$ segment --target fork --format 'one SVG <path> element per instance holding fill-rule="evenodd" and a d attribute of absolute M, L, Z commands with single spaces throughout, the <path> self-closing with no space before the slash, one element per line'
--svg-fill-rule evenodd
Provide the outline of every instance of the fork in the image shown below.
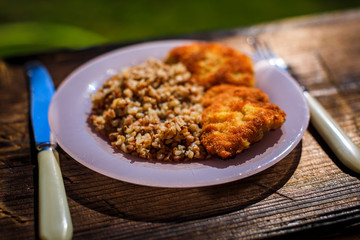
<path fill-rule="evenodd" d="M 355 172 L 360 173 L 360 149 L 341 128 L 318 101 L 303 87 L 303 94 L 309 107 L 310 113 L 310 120 L 312 124 L 337 157 L 344 165 Z M 264 60 L 282 71 L 287 73 L 291 76 L 289 71 L 289 67 L 284 60 L 273 52 L 267 43 L 255 37 L 248 37 L 247 42 L 255 51 L 255 56 L 260 60 Z"/>

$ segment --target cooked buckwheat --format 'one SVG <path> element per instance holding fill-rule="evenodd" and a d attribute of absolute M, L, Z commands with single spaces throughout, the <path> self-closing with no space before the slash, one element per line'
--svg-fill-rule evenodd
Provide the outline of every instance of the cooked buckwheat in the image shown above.
<path fill-rule="evenodd" d="M 119 74 L 106 81 L 96 94 L 92 95 L 93 105 L 90 121 L 97 131 L 107 136 L 113 146 L 126 153 L 145 158 L 162 161 L 175 162 L 205 159 L 207 154 L 200 141 L 201 129 L 200 125 L 203 108 L 201 102 L 204 91 L 203 87 L 196 85 L 190 81 L 191 75 L 182 63 L 169 65 L 155 59 L 151 59 L 141 64 L 125 69 Z"/>

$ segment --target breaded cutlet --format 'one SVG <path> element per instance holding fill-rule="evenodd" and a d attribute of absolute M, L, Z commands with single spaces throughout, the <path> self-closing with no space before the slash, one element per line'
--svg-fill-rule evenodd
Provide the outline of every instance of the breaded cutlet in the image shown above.
<path fill-rule="evenodd" d="M 223 83 L 246 86 L 254 86 L 254 71 L 251 58 L 244 54 L 232 48 L 216 43 L 202 43 L 198 42 L 174 48 L 171 50 L 164 61 L 171 64 L 180 62 L 183 63 L 192 74 L 192 80 L 198 84 L 207 88 Z"/>
<path fill-rule="evenodd" d="M 208 107 L 210 105 L 215 102 L 221 102 L 226 98 L 233 97 L 231 96 L 236 97 L 245 101 L 256 102 L 270 102 L 270 101 L 267 95 L 262 91 L 260 89 L 241 86 L 236 86 L 229 84 L 221 84 L 213 87 L 207 90 L 205 94 L 203 96 L 201 100 L 204 107 Z"/>
<path fill-rule="evenodd" d="M 208 105 L 203 113 L 201 122 L 202 128 L 201 142 L 209 153 L 213 155 L 217 155 L 224 159 L 232 157 L 250 147 L 250 145 L 261 140 L 265 132 L 280 128 L 285 121 L 286 114 L 276 105 L 271 104 L 265 93 L 258 89 L 226 85 L 221 85 L 211 89 L 204 95 L 203 99 Z"/>

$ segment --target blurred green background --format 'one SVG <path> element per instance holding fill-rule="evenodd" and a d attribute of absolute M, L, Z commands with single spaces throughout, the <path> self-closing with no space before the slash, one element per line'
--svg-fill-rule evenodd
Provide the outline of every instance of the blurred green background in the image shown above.
<path fill-rule="evenodd" d="M 176 1 L 170 0 L 165 1 L 147 0 L 116 1 L 112 0 L 65 0 L 61 1 L 45 0 L 32 1 L 24 0 L 18 0 L 6 1 L 0 0 L 0 56 L 9 56 L 32 53 L 62 48 L 82 48 L 99 44 L 112 43 L 181 34 L 242 27 L 254 24 L 291 17 L 356 8 L 360 7 L 360 0 L 294 0 L 290 1 L 274 0 L 243 1 L 239 0 L 180 0 Z"/>

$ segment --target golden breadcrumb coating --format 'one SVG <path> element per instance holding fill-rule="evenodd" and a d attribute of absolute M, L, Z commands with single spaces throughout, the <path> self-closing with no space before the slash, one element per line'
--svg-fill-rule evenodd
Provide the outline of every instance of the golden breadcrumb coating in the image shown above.
<path fill-rule="evenodd" d="M 258 89 L 253 88 L 225 85 L 221 85 L 212 88 L 204 95 L 203 100 L 208 106 L 204 111 L 202 115 L 202 132 L 201 141 L 208 152 L 213 155 L 217 155 L 223 159 L 232 157 L 250 147 L 250 145 L 261 140 L 265 132 L 279 128 L 284 123 L 286 114 L 277 106 L 271 103 L 265 93 Z"/>
<path fill-rule="evenodd" d="M 205 108 L 215 102 L 222 102 L 224 98 L 235 97 L 245 101 L 256 102 L 270 102 L 268 96 L 263 92 L 259 89 L 255 88 L 251 88 L 242 86 L 236 86 L 229 84 L 221 84 L 208 89 L 202 98 L 202 103 Z"/>
<path fill-rule="evenodd" d="M 179 62 L 183 63 L 192 74 L 192 80 L 198 84 L 206 88 L 223 83 L 246 86 L 254 86 L 254 71 L 251 58 L 244 54 L 229 47 L 216 43 L 194 43 L 178 47 L 171 50 L 165 60 L 168 63 L 175 63 Z"/>

